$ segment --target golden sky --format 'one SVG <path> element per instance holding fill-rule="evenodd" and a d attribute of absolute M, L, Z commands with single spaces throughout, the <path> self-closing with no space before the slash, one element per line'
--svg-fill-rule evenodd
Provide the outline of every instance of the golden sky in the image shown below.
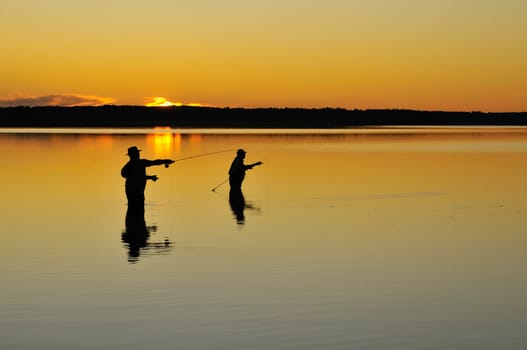
<path fill-rule="evenodd" d="M 527 0 L 261 0 L 152 0 L 144 1 L 104 0 L 82 1 L 60 0 L 3 0 L 0 4 L 0 26 L 2 50 L 0 69 L 0 105 L 62 104 L 67 105 L 108 103 L 142 105 L 153 102 L 158 96 L 174 103 L 238 107 L 293 107 L 402 108 L 440 110 L 527 111 Z"/>

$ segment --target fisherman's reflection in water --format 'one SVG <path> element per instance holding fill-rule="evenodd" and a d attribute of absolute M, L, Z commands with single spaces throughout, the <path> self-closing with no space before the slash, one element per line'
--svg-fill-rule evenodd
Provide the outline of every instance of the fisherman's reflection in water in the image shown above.
<path fill-rule="evenodd" d="M 246 205 L 244 196 L 240 188 L 231 188 L 229 194 L 229 203 L 232 211 L 236 219 L 237 224 L 242 225 L 245 223 L 245 219 L 244 210 Z"/>
<path fill-rule="evenodd" d="M 130 263 L 134 263 L 138 261 L 142 250 L 147 251 L 151 250 L 155 253 L 164 253 L 170 251 L 170 242 L 167 238 L 162 242 L 149 242 L 151 232 L 157 232 L 157 226 L 146 226 L 144 205 L 129 205 L 127 211 L 125 221 L 125 230 L 121 236 L 122 242 L 128 245 L 128 260 Z"/>
<path fill-rule="evenodd" d="M 246 201 L 241 189 L 237 188 L 231 188 L 229 192 L 229 201 L 230 207 L 237 223 L 237 224 L 241 226 L 245 224 L 245 210 L 248 209 L 254 211 L 258 213 L 260 212 L 260 208 Z"/>

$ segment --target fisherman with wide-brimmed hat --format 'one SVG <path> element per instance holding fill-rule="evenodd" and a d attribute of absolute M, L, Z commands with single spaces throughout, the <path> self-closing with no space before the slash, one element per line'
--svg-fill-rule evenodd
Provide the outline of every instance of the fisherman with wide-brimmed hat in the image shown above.
<path fill-rule="evenodd" d="M 146 168 L 148 167 L 158 165 L 164 165 L 167 167 L 174 162 L 174 160 L 168 159 L 155 159 L 157 160 L 140 159 L 140 152 L 142 151 L 135 146 L 130 146 L 127 153 L 130 159 L 124 166 L 121 171 L 121 176 L 126 179 L 125 186 L 126 194 L 128 201 L 128 205 L 144 205 L 145 198 L 144 195 L 147 180 L 157 181 L 158 177 L 155 175 L 146 175 Z"/>

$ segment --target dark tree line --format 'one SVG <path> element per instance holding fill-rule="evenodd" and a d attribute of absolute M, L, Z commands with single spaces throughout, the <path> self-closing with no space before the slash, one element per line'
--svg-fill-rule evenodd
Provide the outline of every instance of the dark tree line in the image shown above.
<path fill-rule="evenodd" d="M 0 108 L 0 127 L 140 127 L 167 126 L 179 128 L 191 127 L 208 128 L 341 128 L 363 126 L 454 125 L 495 125 L 499 126 L 510 125 L 527 125 L 527 112 L 509 113 L 463 112 L 423 111 L 398 109 L 370 110 L 351 110 L 336 108 L 309 109 L 305 108 L 256 108 L 252 109 L 238 108 L 193 107 L 183 106 L 161 107 L 126 106 L 109 105 L 96 107 L 10 107 Z"/>

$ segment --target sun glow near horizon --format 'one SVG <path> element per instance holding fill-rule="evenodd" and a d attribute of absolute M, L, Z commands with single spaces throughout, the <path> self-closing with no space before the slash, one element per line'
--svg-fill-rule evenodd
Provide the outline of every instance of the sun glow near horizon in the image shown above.
<path fill-rule="evenodd" d="M 163 97 L 153 97 L 153 101 L 151 102 L 146 103 L 145 106 L 150 107 L 161 107 L 178 106 L 182 106 L 182 103 L 174 103 L 170 101 Z"/>
<path fill-rule="evenodd" d="M 180 106 L 184 106 L 199 107 L 202 105 L 198 103 L 194 103 L 184 104 L 180 102 L 172 102 L 163 97 L 153 97 L 153 101 L 149 102 L 146 103 L 145 106 L 150 107 L 161 107 Z"/>

